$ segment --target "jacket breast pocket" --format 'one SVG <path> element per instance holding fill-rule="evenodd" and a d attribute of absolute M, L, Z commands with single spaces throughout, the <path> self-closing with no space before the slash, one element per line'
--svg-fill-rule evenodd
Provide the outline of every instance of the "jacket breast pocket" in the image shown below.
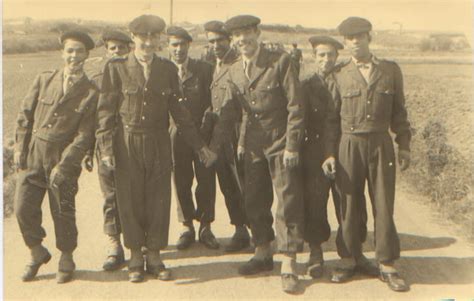
<path fill-rule="evenodd" d="M 130 114 L 136 110 L 138 98 L 139 91 L 138 87 L 132 87 L 134 86 L 130 87 L 127 87 L 122 90 L 123 97 L 123 101 L 122 104 L 120 108 L 120 112 L 126 113 Z"/>
<path fill-rule="evenodd" d="M 374 100 L 374 104 L 375 116 L 381 118 L 390 118 L 392 110 L 393 102 L 395 95 L 395 90 L 390 87 L 385 87 L 381 86 L 383 87 L 378 87 L 375 91 Z"/>
<path fill-rule="evenodd" d="M 344 117 L 355 117 L 359 115 L 360 115 L 360 113 L 358 109 L 358 102 L 360 101 L 361 95 L 361 90 L 359 89 L 348 89 L 343 91 L 342 90 L 341 97 L 342 100 L 341 105 L 341 116 Z"/>
<path fill-rule="evenodd" d="M 262 110 L 270 110 L 278 108 L 282 106 L 286 106 L 285 100 L 281 96 L 281 91 L 279 83 L 271 83 L 264 86 L 258 87 L 255 91 L 258 100 L 262 105 Z"/>

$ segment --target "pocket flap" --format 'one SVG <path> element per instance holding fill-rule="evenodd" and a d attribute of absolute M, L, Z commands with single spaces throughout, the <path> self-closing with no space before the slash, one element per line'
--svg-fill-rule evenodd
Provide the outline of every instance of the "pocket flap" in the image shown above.
<path fill-rule="evenodd" d="M 341 95 L 344 97 L 349 97 L 347 98 L 359 96 L 361 95 L 361 93 L 360 89 L 354 89 L 352 90 L 347 90 Z"/>

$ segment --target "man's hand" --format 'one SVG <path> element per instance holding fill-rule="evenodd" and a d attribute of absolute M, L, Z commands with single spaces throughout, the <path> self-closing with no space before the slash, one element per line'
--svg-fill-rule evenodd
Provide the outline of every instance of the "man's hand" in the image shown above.
<path fill-rule="evenodd" d="M 400 170 L 403 171 L 407 169 L 410 165 L 410 160 L 411 158 L 410 151 L 406 150 L 399 150 L 398 153 L 398 159 L 400 167 Z"/>
<path fill-rule="evenodd" d="M 91 172 L 93 171 L 93 156 L 91 154 L 87 154 L 84 158 L 82 162 L 82 167 L 88 171 Z"/>
<path fill-rule="evenodd" d="M 330 179 L 334 180 L 336 175 L 336 159 L 332 156 L 328 158 L 323 162 L 322 167 L 324 174 Z"/>
<path fill-rule="evenodd" d="M 283 163 L 286 168 L 291 168 L 296 167 L 299 163 L 299 153 L 297 152 L 291 152 L 287 150 L 284 151 L 283 159 Z"/>
<path fill-rule="evenodd" d="M 106 157 L 102 157 L 101 160 L 102 164 L 104 164 L 104 166 L 110 169 L 114 169 L 115 167 L 115 165 L 114 158 L 110 156 L 104 156 Z"/>
<path fill-rule="evenodd" d="M 217 154 L 216 154 L 210 150 L 207 146 L 204 146 L 199 152 L 198 154 L 200 161 L 204 164 L 206 168 L 208 168 L 214 164 L 217 160 Z"/>
<path fill-rule="evenodd" d="M 66 178 L 61 172 L 57 166 L 55 166 L 52 170 L 49 178 L 51 187 L 58 189 L 61 184 L 63 183 Z"/>
<path fill-rule="evenodd" d="M 243 161 L 245 156 L 245 149 L 244 147 L 239 145 L 237 148 L 237 158 L 239 161 Z"/>
<path fill-rule="evenodd" d="M 13 159 L 15 168 L 18 170 L 22 170 L 26 169 L 26 157 L 27 157 L 26 153 L 17 151 L 18 152 L 14 152 L 14 157 Z"/>

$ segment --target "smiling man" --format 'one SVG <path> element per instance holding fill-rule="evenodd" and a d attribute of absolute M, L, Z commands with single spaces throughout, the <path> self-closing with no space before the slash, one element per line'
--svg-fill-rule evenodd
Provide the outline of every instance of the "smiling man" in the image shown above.
<path fill-rule="evenodd" d="M 211 229 L 211 224 L 215 218 L 215 200 L 216 196 L 215 173 L 213 168 L 207 168 L 200 160 L 198 154 L 193 151 L 186 138 L 177 128 L 174 121 L 170 128 L 174 166 L 173 180 L 176 188 L 178 205 L 178 220 L 183 224 L 183 230 L 176 245 L 179 250 L 187 249 L 195 240 L 196 233 L 193 224 L 194 220 L 200 221 L 200 225 L 198 233 L 199 241 L 208 248 L 215 249 L 220 247 Z M 182 94 L 180 104 L 191 113 L 195 125 L 198 129 L 203 126 L 204 113 L 211 105 L 210 87 L 212 80 L 212 66 L 206 62 L 189 58 L 188 54 L 192 39 L 189 33 L 181 27 L 171 26 L 167 30 L 169 55 L 178 69 L 179 87 Z M 193 181 L 196 177 L 197 185 L 195 190 L 196 208 L 194 205 L 192 191 Z M 202 130 L 201 134 L 204 141 L 208 143 L 209 132 Z"/>
<path fill-rule="evenodd" d="M 42 246 L 42 241 L 46 234 L 42 226 L 42 213 L 41 206 L 45 193 L 48 192 L 50 208 L 54 223 L 56 238 L 56 246 L 61 252 L 56 278 L 58 283 L 71 281 L 75 267 L 72 254 L 77 245 L 77 231 L 75 215 L 75 197 L 78 191 L 78 181 L 81 171 L 81 161 L 93 143 L 95 114 L 98 94 L 97 88 L 86 76 L 83 70 L 84 62 L 95 45 L 92 39 L 85 33 L 77 31 L 63 33 L 60 39 L 63 47 L 62 52 L 64 66 L 62 70 L 46 71 L 37 76 L 32 86 L 24 99 L 17 119 L 15 155 L 14 160 L 18 171 L 17 188 L 15 200 L 15 211 L 24 240 L 31 251 L 31 259 L 22 276 L 23 281 L 33 280 L 42 264 L 46 264 L 52 257 L 46 248 Z"/>
<path fill-rule="evenodd" d="M 398 145 L 398 160 L 402 171 L 409 167 L 410 159 L 410 147 L 411 133 L 405 103 L 402 74 L 399 66 L 395 62 L 379 59 L 372 54 L 369 47 L 371 40 L 370 32 L 373 27 L 368 20 L 357 17 L 349 17 L 338 26 L 339 33 L 344 36 L 344 42 L 353 57 L 335 73 L 337 96 L 335 100 L 335 110 L 329 113 L 326 142 L 326 160 L 322 166 L 327 176 L 336 177 L 336 183 L 341 199 L 341 220 L 343 244 L 347 251 L 340 262 L 340 267 L 333 272 L 333 282 L 343 282 L 349 280 L 357 269 L 357 260 L 362 254 L 361 210 L 365 210 L 364 197 L 365 185 L 367 181 L 372 205 L 375 225 L 375 255 L 380 271 L 380 279 L 386 282 L 393 291 L 408 291 L 409 287 L 394 267 L 394 263 L 400 256 L 400 244 L 393 217 L 394 212 L 396 159 L 392 140 L 389 130 L 395 134 L 395 140 Z"/>
<path fill-rule="evenodd" d="M 140 282 L 144 280 L 145 259 L 141 247 L 147 247 L 146 264 L 146 271 L 161 280 L 170 280 L 171 274 L 162 261 L 159 251 L 168 245 L 170 214 L 172 157 L 169 130 L 169 113 L 173 118 L 178 129 L 204 162 L 216 160 L 216 156 L 205 145 L 188 110 L 179 104 L 180 95 L 179 80 L 175 65 L 170 61 L 156 56 L 155 52 L 159 45 L 160 33 L 165 29 L 165 23 L 160 17 L 152 15 L 143 15 L 134 19 L 129 25 L 135 48 L 126 58 L 113 60 L 106 65 L 98 109 L 98 129 L 96 135 L 102 163 L 115 170 L 117 200 L 124 239 L 124 245 L 132 251 L 129 263 L 129 281 Z"/>
<path fill-rule="evenodd" d="M 270 244 L 275 238 L 271 208 L 273 201 L 273 190 L 275 189 L 278 200 L 276 223 L 278 250 L 284 254 L 284 258 L 281 269 L 282 288 L 285 292 L 294 293 L 298 290 L 298 277 L 296 271 L 296 253 L 302 250 L 303 244 L 304 208 L 302 189 L 302 176 L 299 161 L 299 153 L 304 134 L 304 103 L 302 91 L 295 67 L 288 54 L 280 51 L 270 51 L 260 46 L 258 41 L 260 34 L 258 26 L 260 19 L 250 15 L 241 15 L 229 19 L 225 24 L 226 29 L 231 33 L 233 42 L 239 49 L 243 57 L 231 66 L 229 73 L 230 87 L 235 98 L 240 99 L 243 110 L 241 133 L 239 139 L 238 153 L 244 154 L 245 174 L 245 209 L 256 248 L 254 257 L 239 268 L 239 273 L 245 275 L 255 274 L 264 271 L 273 270 L 273 256 Z"/>

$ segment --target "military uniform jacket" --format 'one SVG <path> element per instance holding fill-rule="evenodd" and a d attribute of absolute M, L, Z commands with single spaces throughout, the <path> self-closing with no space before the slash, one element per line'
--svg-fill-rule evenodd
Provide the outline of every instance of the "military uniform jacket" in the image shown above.
<path fill-rule="evenodd" d="M 176 66 L 170 61 L 155 55 L 151 65 L 151 71 L 149 80 L 145 82 L 143 68 L 137 60 L 134 53 L 130 53 L 127 58 L 110 60 L 105 67 L 98 107 L 98 128 L 96 134 L 97 142 L 101 156 L 113 156 L 113 138 L 116 127 L 122 126 L 126 131 L 139 133 L 146 132 L 168 131 L 169 125 L 169 112 L 173 118 L 177 126 L 183 133 L 185 140 L 189 142 L 195 150 L 199 150 L 203 145 L 189 112 L 184 106 L 180 105 L 180 89 Z"/>
<path fill-rule="evenodd" d="M 74 170 L 81 167 L 81 162 L 87 151 L 92 146 L 94 135 L 94 123 L 98 94 L 98 88 L 85 76 L 68 89 L 65 95 L 63 91 L 63 71 L 48 71 L 38 75 L 23 101 L 17 120 L 16 135 L 16 151 L 27 153 L 31 137 L 34 136 L 46 141 L 65 143 L 66 147 L 62 154 L 61 161 L 57 164 L 60 171 L 66 174 L 74 174 Z"/>
<path fill-rule="evenodd" d="M 218 151 L 224 143 L 234 143 L 238 138 L 234 127 L 237 122 L 241 120 L 242 112 L 241 106 L 238 99 L 233 98 L 228 86 L 230 66 L 239 59 L 239 55 L 234 49 L 230 49 L 229 51 L 223 59 L 219 72 L 215 69 L 211 89 L 212 108 L 209 113 L 212 125 L 212 138 L 210 144 L 210 148 L 214 151 Z"/>
<path fill-rule="evenodd" d="M 211 96 L 210 87 L 212 80 L 212 65 L 206 62 L 189 58 L 186 73 L 184 78 L 180 80 L 180 88 L 182 95 L 179 99 L 181 105 L 183 105 L 190 112 L 197 127 L 199 128 L 202 123 L 205 111 L 211 107 Z"/>
<path fill-rule="evenodd" d="M 258 156 L 268 155 L 285 149 L 294 152 L 299 151 L 304 135 L 304 105 L 303 92 L 294 66 L 291 62 L 290 56 L 286 53 L 278 51 L 271 51 L 261 47 L 252 72 L 252 76 L 250 80 L 245 76 L 242 58 L 233 64 L 229 71 L 229 75 L 231 83 L 232 94 L 239 98 L 242 106 L 242 122 L 239 145 Z"/>
<path fill-rule="evenodd" d="M 337 91 L 334 104 L 330 111 L 327 121 L 328 132 L 326 142 L 326 156 L 334 156 L 336 152 L 338 139 L 341 132 L 349 134 L 382 132 L 386 132 L 390 129 L 396 135 L 395 139 L 400 149 L 409 150 L 411 137 L 410 124 L 407 118 L 403 88 L 403 80 L 401 70 L 395 62 L 384 60 L 379 60 L 374 57 L 372 61 L 373 67 L 368 84 L 364 79 L 354 62 L 349 61 L 334 73 Z"/>

